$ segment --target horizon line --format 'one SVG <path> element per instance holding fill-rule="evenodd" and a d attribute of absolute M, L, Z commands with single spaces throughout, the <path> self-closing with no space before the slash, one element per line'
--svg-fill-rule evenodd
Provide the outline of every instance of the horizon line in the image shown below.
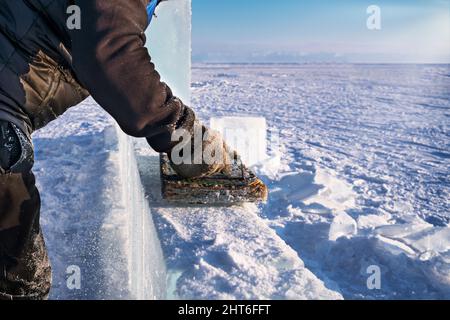
<path fill-rule="evenodd" d="M 193 59 L 192 64 L 210 64 L 212 65 L 217 64 L 228 64 L 251 65 L 311 65 L 328 64 L 339 65 L 337 64 L 346 65 L 450 65 L 450 61 L 448 62 L 345 62 L 333 61 L 301 62 L 269 62 L 271 61 L 263 62 L 257 62 L 241 61 L 243 62 L 235 61 L 194 61 Z"/>

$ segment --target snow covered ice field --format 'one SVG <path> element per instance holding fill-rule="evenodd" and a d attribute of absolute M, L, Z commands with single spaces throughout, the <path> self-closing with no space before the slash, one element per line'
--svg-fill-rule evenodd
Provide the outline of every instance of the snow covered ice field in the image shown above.
<path fill-rule="evenodd" d="M 223 298 L 330 299 L 450 298 L 450 242 L 449 167 L 450 65 L 195 65 L 193 69 L 192 105 L 206 123 L 212 116 L 264 116 L 271 129 L 280 130 L 280 146 L 272 150 L 273 158 L 255 168 L 270 186 L 271 193 L 268 204 L 226 208 L 170 207 L 159 200 L 159 174 L 155 155 L 140 143 L 136 146 L 144 187 L 159 238 L 168 280 L 165 298 Z M 117 160 L 107 138 L 113 126 L 112 121 L 91 99 L 75 108 L 34 136 L 37 156 L 36 173 L 43 198 L 42 221 L 54 267 L 54 298 L 130 298 L 117 287 L 126 287 L 127 278 L 120 278 L 121 268 L 127 264 L 119 259 L 126 248 L 111 249 L 106 256 L 99 248 L 129 243 L 129 234 L 120 226 L 127 223 L 115 214 L 119 180 L 113 176 Z M 88 288 L 78 293 L 67 290 L 64 283 L 66 265 L 79 264 L 87 270 L 100 270 L 107 260 L 113 271 L 87 273 Z M 367 280 L 374 265 L 382 272 L 380 289 L 369 290 Z"/>
<path fill-rule="evenodd" d="M 261 209 L 261 215 L 298 254 L 304 261 L 307 267 L 332 288 L 336 288 L 346 298 L 450 298 L 450 252 L 449 157 L 450 66 L 374 65 L 200 65 L 193 69 L 193 104 L 204 118 L 214 115 L 263 115 L 271 127 L 280 130 L 282 165 L 277 178 L 266 180 L 271 186 L 270 202 Z M 381 290 L 367 290 L 367 266 L 380 266 L 382 274 Z M 341 234 L 347 236 L 332 241 Z"/>

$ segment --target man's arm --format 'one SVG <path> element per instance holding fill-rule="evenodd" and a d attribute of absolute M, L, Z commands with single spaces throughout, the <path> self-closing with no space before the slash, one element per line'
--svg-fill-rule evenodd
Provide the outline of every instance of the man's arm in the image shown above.
<path fill-rule="evenodd" d="M 71 30 L 73 66 L 76 75 L 92 96 L 107 112 L 113 116 L 125 133 L 138 137 L 146 137 L 152 147 L 158 151 L 169 151 L 173 145 L 170 141 L 173 130 L 177 127 L 183 127 L 189 130 L 193 123 L 194 116 L 191 110 L 183 105 L 180 100 L 172 96 L 171 90 L 160 80 L 160 76 L 157 72 L 145 46 L 145 30 L 147 26 L 146 0 L 76 0 L 75 4 L 81 8 L 81 30 Z"/>

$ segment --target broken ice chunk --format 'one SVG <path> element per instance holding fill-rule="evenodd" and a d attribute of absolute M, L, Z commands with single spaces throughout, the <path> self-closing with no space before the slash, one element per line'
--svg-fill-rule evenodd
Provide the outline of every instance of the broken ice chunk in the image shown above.
<path fill-rule="evenodd" d="M 342 237 L 346 237 L 350 238 L 357 234 L 357 224 L 355 220 L 346 213 L 339 213 L 334 219 L 330 227 L 329 234 L 329 241 L 335 241 Z"/>

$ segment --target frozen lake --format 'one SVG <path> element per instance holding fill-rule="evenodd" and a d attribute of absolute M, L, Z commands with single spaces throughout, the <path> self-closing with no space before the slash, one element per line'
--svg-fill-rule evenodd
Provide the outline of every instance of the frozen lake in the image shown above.
<path fill-rule="evenodd" d="M 301 167 L 310 164 L 332 169 L 351 184 L 357 194 L 358 207 L 351 215 L 386 214 L 400 220 L 406 215 L 416 215 L 436 226 L 450 225 L 450 205 L 449 201 L 450 181 L 449 175 L 450 153 L 450 65 L 218 65 L 196 65 L 193 71 L 193 104 L 205 119 L 218 115 L 243 114 L 264 116 L 271 127 L 280 130 L 282 144 L 286 152 L 283 161 L 293 167 Z"/>
<path fill-rule="evenodd" d="M 120 164 L 128 163 L 127 150 L 111 142 L 112 119 L 91 99 L 72 109 L 59 119 L 34 135 L 37 162 L 35 169 L 42 196 L 42 223 L 53 266 L 53 299 L 89 299 L 153 297 L 208 299 L 435 299 L 450 298 L 450 262 L 449 163 L 450 65 L 196 65 L 193 69 L 192 106 L 206 123 L 212 116 L 263 116 L 272 130 L 280 133 L 280 145 L 268 143 L 281 158 L 255 168 L 270 188 L 269 202 L 264 205 L 249 204 L 230 207 L 179 207 L 162 202 L 160 192 L 158 156 L 142 141 L 135 147 L 145 194 L 127 191 L 141 188 L 133 173 L 120 173 Z M 81 290 L 67 289 L 67 268 L 70 264 L 80 266 L 83 275 Z M 135 237 L 135 219 L 154 221 L 155 232 L 142 230 L 142 236 Z M 379 270 L 380 286 L 375 289 L 367 285 L 371 270 Z M 156 266 L 145 274 L 145 262 Z M 136 210 L 148 201 L 148 211 Z M 138 289 L 139 296 L 130 295 L 130 288 Z M 125 206 L 124 197 L 135 206 Z"/>

